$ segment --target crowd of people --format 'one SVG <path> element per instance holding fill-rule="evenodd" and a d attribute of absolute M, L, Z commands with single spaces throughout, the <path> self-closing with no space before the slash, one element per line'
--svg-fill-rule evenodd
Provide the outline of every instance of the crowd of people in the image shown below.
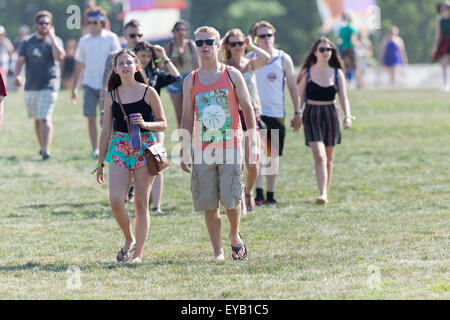
<path fill-rule="evenodd" d="M 221 227 L 220 202 L 224 208 L 230 227 L 232 259 L 241 260 L 247 256 L 247 248 L 240 233 L 240 217 L 260 206 L 276 206 L 275 185 L 285 144 L 287 120 L 295 133 L 303 126 L 305 142 L 313 154 L 318 192 L 317 204 L 328 205 L 336 144 L 341 144 L 341 128 L 351 128 L 353 118 L 347 94 L 347 83 L 356 79 L 358 86 L 364 86 L 363 73 L 374 53 L 367 33 L 354 29 L 349 16 L 344 17 L 345 24 L 339 31 L 339 40 L 337 45 L 325 37 L 319 37 L 313 44 L 296 77 L 291 56 L 276 46 L 276 28 L 268 21 L 255 22 L 248 36 L 236 28 L 229 30 L 222 39 L 215 27 L 205 26 L 195 29 L 195 39 L 189 39 L 190 27 L 188 22 L 180 20 L 173 27 L 173 40 L 166 48 L 143 41 L 143 31 L 138 20 L 131 20 L 124 27 L 125 49 L 121 45 L 117 35 L 108 30 L 107 13 L 99 7 L 91 6 L 85 13 L 85 33 L 78 42 L 70 39 L 64 47 L 52 24 L 53 16 L 49 11 L 39 11 L 34 19 L 35 34 L 21 38 L 13 72 L 16 86 L 24 88 L 24 99 L 29 118 L 34 119 L 40 157 L 44 160 L 50 159 L 53 134 L 52 116 L 60 85 L 71 89 L 71 102 L 77 103 L 79 81 L 83 90 L 83 114 L 87 119 L 92 158 L 99 159 L 95 174 L 99 184 L 105 183 L 105 162 L 109 163 L 109 198 L 112 212 L 125 238 L 125 244 L 117 254 L 117 261 L 141 262 L 149 228 L 150 203 L 154 212 L 162 213 L 163 174 L 152 176 L 148 170 L 144 150 L 156 143 L 164 144 L 167 122 L 160 94 L 162 87 L 167 89 L 174 107 L 180 139 L 180 165 L 182 170 L 191 174 L 190 186 L 195 211 L 203 211 L 215 258 L 218 262 L 225 259 L 220 233 Z M 379 63 L 386 67 L 393 84 L 397 65 L 407 63 L 405 45 L 394 25 L 383 40 Z M 450 5 L 444 3 L 438 8 L 442 16 L 437 26 L 436 45 L 433 54 L 436 60 L 443 58 L 444 75 L 450 49 L 449 21 Z M 12 49 L 1 37 L 6 32 L 0 28 L 0 49 L 3 71 L 7 74 L 5 53 Z M 137 125 L 140 129 L 141 146 L 136 148 L 131 145 L 130 125 Z M 7 94 L 0 68 L 0 130 L 2 125 L 4 98 Z M 126 208 L 126 202 L 133 202 L 136 218 L 134 232 Z M 293 105 L 292 118 L 285 108 L 285 85 Z M 272 171 L 262 165 L 262 159 L 269 160 Z M 336 94 L 342 108 L 342 117 L 336 105 Z M 102 128 L 98 137 L 97 120 Z M 21 71 L 25 64 L 25 78 Z"/>

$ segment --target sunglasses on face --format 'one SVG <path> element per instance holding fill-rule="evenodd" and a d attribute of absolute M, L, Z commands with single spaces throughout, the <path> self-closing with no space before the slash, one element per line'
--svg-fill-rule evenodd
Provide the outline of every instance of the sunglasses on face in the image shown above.
<path fill-rule="evenodd" d="M 208 39 L 206 40 L 196 40 L 195 43 L 197 47 L 202 47 L 204 43 L 205 44 L 208 46 L 211 46 L 217 43 L 217 41 L 213 39 Z"/>
<path fill-rule="evenodd" d="M 244 43 L 243 41 L 240 41 L 236 42 L 229 42 L 230 47 L 235 47 L 236 45 L 241 47 L 241 45 L 242 47 Z"/>
<path fill-rule="evenodd" d="M 38 24 L 42 26 L 43 25 L 50 25 L 50 22 L 42 21 L 38 22 Z"/>
<path fill-rule="evenodd" d="M 176 28 L 175 31 L 181 32 L 186 31 L 188 30 L 184 28 Z"/>
<path fill-rule="evenodd" d="M 324 53 L 326 51 L 333 51 L 333 48 L 326 48 L 322 47 L 318 49 L 320 53 Z"/>
<path fill-rule="evenodd" d="M 143 34 L 130 34 L 128 35 L 129 37 L 134 39 L 135 37 L 142 38 L 143 36 Z"/>
<path fill-rule="evenodd" d="M 257 36 L 261 39 L 263 39 L 267 37 L 269 38 L 273 36 L 273 32 L 272 34 L 262 34 Z"/>
<path fill-rule="evenodd" d="M 97 21 L 89 21 L 87 22 L 89 26 L 90 25 L 92 25 L 90 24 L 96 25 L 100 22 Z"/>

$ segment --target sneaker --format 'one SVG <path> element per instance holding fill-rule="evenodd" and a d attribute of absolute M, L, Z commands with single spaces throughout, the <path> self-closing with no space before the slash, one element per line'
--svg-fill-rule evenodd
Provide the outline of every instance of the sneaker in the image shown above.
<path fill-rule="evenodd" d="M 256 198 L 255 201 L 255 205 L 258 206 L 263 206 L 267 205 L 267 201 L 263 198 Z"/>
<path fill-rule="evenodd" d="M 98 159 L 99 155 L 99 151 L 97 150 L 93 150 L 91 153 L 91 157 L 97 159 Z"/>
<path fill-rule="evenodd" d="M 133 202 L 134 200 L 134 184 L 131 184 L 128 194 L 128 196 L 127 201 L 129 202 Z"/>
<path fill-rule="evenodd" d="M 156 213 L 157 214 L 163 214 L 163 212 L 159 207 L 156 207 L 152 208 L 152 211 Z"/>
<path fill-rule="evenodd" d="M 50 154 L 45 151 L 41 151 L 42 160 L 48 160 L 51 156 Z"/>
<path fill-rule="evenodd" d="M 267 200 L 266 203 L 268 205 L 277 205 L 278 204 L 276 200 L 277 199 L 270 199 L 272 200 Z"/>

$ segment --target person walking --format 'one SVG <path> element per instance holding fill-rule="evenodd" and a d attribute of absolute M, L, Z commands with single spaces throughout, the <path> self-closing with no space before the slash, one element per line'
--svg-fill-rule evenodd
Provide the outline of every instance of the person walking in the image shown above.
<path fill-rule="evenodd" d="M 357 59 L 357 63 L 356 78 L 357 88 L 365 88 L 365 72 L 368 67 L 373 65 L 372 64 L 373 48 L 372 43 L 368 35 L 367 30 L 362 30 L 357 34 L 358 42 L 357 46 L 355 49 Z"/>
<path fill-rule="evenodd" d="M 398 36 L 399 32 L 398 28 L 395 26 L 389 27 L 389 29 L 387 34 L 383 40 L 381 46 L 380 55 L 380 59 L 379 63 L 387 69 L 389 76 L 390 82 L 390 86 L 395 85 L 397 76 L 398 67 L 408 63 L 408 60 L 404 43 L 402 39 Z"/>
<path fill-rule="evenodd" d="M 130 259 L 133 252 L 132 262 L 142 263 L 144 246 L 148 236 L 150 221 L 148 206 L 151 187 L 154 177 L 149 174 L 148 166 L 142 151 L 156 142 L 155 137 L 152 131 L 166 130 L 167 124 L 161 101 L 156 91 L 147 85 L 145 77 L 134 52 L 128 49 L 122 49 L 113 58 L 113 71 L 108 81 L 108 93 L 105 98 L 105 108 L 104 121 L 100 137 L 99 162 L 97 169 L 97 183 L 104 184 L 104 171 L 105 161 L 109 163 L 109 197 L 113 214 L 125 238 L 125 244 L 117 254 L 117 261 L 124 262 Z M 135 186 L 135 197 L 134 204 L 136 220 L 134 235 L 131 227 L 130 219 L 125 206 L 125 201 L 133 175 Z M 141 133 L 141 147 L 137 149 L 132 148 L 128 127 L 132 124 L 139 125 Z M 129 117 L 133 113 L 138 113 L 138 117 Z"/>
<path fill-rule="evenodd" d="M 87 22 L 90 33 L 82 37 L 78 44 L 75 57 L 75 69 L 72 87 L 72 93 L 71 100 L 73 104 L 77 104 L 77 92 L 76 90 L 81 73 L 84 69 L 82 82 L 84 95 L 83 98 L 83 113 L 88 121 L 88 131 L 92 149 L 91 153 L 91 157 L 98 158 L 99 150 L 98 152 L 97 115 L 97 105 L 99 101 L 104 71 L 105 63 L 110 53 L 119 50 L 121 46 L 117 35 L 105 29 L 106 12 L 101 7 L 96 7 L 86 10 Z"/>
<path fill-rule="evenodd" d="M 52 24 L 52 14 L 48 11 L 39 11 L 35 16 L 34 25 L 36 29 L 36 33 L 31 35 L 21 42 L 16 63 L 14 72 L 15 84 L 20 88 L 23 84 L 23 80 L 20 73 L 24 64 L 26 64 L 26 77 L 24 94 L 24 98 L 28 113 L 28 117 L 35 120 L 35 132 L 40 148 L 39 153 L 44 161 L 49 159 L 53 135 L 52 115 L 60 86 L 60 62 L 65 58 L 65 53 L 62 40 L 55 35 L 55 30 Z"/>
<path fill-rule="evenodd" d="M 10 63 L 14 58 L 14 47 L 12 43 L 6 34 L 6 29 L 2 26 L 0 24 L 0 66 L 4 72 L 5 78 L 8 76 L 9 71 Z"/>
<path fill-rule="evenodd" d="M 301 103 L 305 102 L 305 107 L 302 118 L 302 122 L 304 126 L 305 144 L 311 148 L 314 159 L 316 178 L 320 195 L 316 200 L 316 204 L 328 204 L 328 197 L 332 177 L 335 146 L 341 142 L 340 115 L 335 103 L 335 96 L 338 92 L 341 106 L 344 112 L 344 129 L 351 128 L 353 116 L 351 114 L 349 101 L 347 97 L 345 78 L 340 60 L 335 45 L 328 39 L 322 36 L 314 44 L 310 52 L 303 62 L 297 81 L 299 85 L 300 99 Z"/>
<path fill-rule="evenodd" d="M 66 53 L 65 58 L 61 66 L 62 74 L 62 87 L 67 90 L 70 90 L 73 86 L 73 78 L 75 67 L 75 55 L 77 43 L 76 39 L 69 39 L 66 43 L 66 50 L 65 48 Z"/>
<path fill-rule="evenodd" d="M 226 64 L 234 67 L 241 72 L 245 80 L 250 96 L 256 120 L 257 128 L 261 113 L 261 104 L 259 98 L 256 80 L 256 76 L 255 71 L 264 66 L 270 59 L 269 53 L 258 47 L 253 42 L 251 36 L 246 37 L 240 29 L 232 29 L 227 32 L 222 40 L 221 53 L 222 62 Z M 255 203 L 252 190 L 255 184 L 258 173 L 259 163 L 249 164 L 249 144 L 248 137 L 244 137 L 244 146 L 246 170 L 246 178 L 247 182 L 244 191 L 245 201 L 241 201 L 241 214 L 245 215 L 247 211 L 253 210 Z M 242 127 L 245 133 L 247 129 L 244 114 L 239 105 L 239 111 Z M 257 56 L 251 59 L 245 57 L 246 50 L 254 52 Z M 257 134 L 257 147 L 260 148 L 259 134 Z"/>
<path fill-rule="evenodd" d="M 200 68 L 192 72 L 185 80 L 183 86 L 183 115 L 180 133 L 180 164 L 183 171 L 191 173 L 191 188 L 195 211 L 204 211 L 206 224 L 212 245 L 216 261 L 224 261 L 224 255 L 221 239 L 221 219 L 219 211 L 219 200 L 225 208 L 225 212 L 230 225 L 230 235 L 232 254 L 232 259 L 241 260 L 247 256 L 247 249 L 239 232 L 240 224 L 240 204 L 243 190 L 241 145 L 243 134 L 239 115 L 238 104 L 240 104 L 244 113 L 249 139 L 251 162 L 256 162 L 258 152 L 256 134 L 256 121 L 248 90 L 241 72 L 233 67 L 227 66 L 219 62 L 218 57 L 220 34 L 214 27 L 202 26 L 195 31 L 195 42 L 200 59 Z M 193 163 L 190 157 L 191 143 L 193 141 Z"/>
<path fill-rule="evenodd" d="M 297 85 L 295 80 L 294 67 L 292 59 L 289 55 L 281 50 L 275 48 L 275 27 L 267 21 L 259 21 L 252 28 L 252 37 L 256 39 L 256 45 L 266 51 L 270 56 L 270 61 L 254 73 L 256 73 L 257 85 L 262 109 L 261 112 L 261 122 L 267 127 L 267 138 L 261 138 L 262 142 L 267 141 L 267 155 L 270 157 L 272 170 L 265 172 L 261 169 L 256 182 L 256 192 L 255 205 L 272 205 L 277 204 L 275 197 L 275 185 L 279 164 L 279 159 L 283 154 L 285 136 L 286 132 L 285 123 L 286 112 L 284 106 L 284 88 L 286 82 L 288 87 L 290 96 L 292 100 L 294 109 L 294 114 L 292 119 L 295 125 L 294 132 L 301 127 L 300 104 Z M 265 199 L 263 188 L 264 176 L 266 177 L 267 185 L 267 194 Z M 251 59 L 256 57 L 256 53 L 252 52 L 246 56 Z"/>
<path fill-rule="evenodd" d="M 2 69 L 0 67 L 0 131 L 2 130 L 3 126 L 3 119 L 4 99 L 7 95 L 7 91 L 6 86 L 4 81 Z"/>
<path fill-rule="evenodd" d="M 139 42 L 134 49 L 138 59 L 146 74 L 149 85 L 154 88 L 159 95 L 162 88 L 180 80 L 180 74 L 166 54 L 164 48 L 158 45 L 151 45 L 147 42 Z M 163 183 L 164 179 L 162 171 L 158 176 L 156 176 L 151 190 L 152 210 L 153 211 L 160 214 L 162 213 L 161 206 L 160 208 L 163 191 Z M 164 140 L 165 136 L 164 131 L 154 132 L 156 140 L 164 146 Z M 163 66 L 169 71 L 167 72 L 159 69 L 159 65 Z"/>
<path fill-rule="evenodd" d="M 183 112 L 182 105 L 183 107 L 183 80 L 189 75 L 191 71 L 199 67 L 199 58 L 193 40 L 187 38 L 190 31 L 190 26 L 188 22 L 184 20 L 178 20 L 175 24 L 172 30 L 174 40 L 170 42 L 166 48 L 166 51 L 169 57 L 177 69 L 181 74 L 180 81 L 173 83 L 167 87 L 167 90 L 170 95 L 176 114 L 178 127 L 180 127 L 181 120 Z"/>
<path fill-rule="evenodd" d="M 360 32 L 352 25 L 352 17 L 347 13 L 343 13 L 343 19 L 344 25 L 339 30 L 339 52 L 344 62 L 345 68 L 345 76 L 351 85 L 355 77 L 356 71 L 358 67 L 358 63 L 356 55 L 355 49 L 358 45 L 357 34 Z"/>
<path fill-rule="evenodd" d="M 450 52 L 450 1 L 446 1 L 437 5 L 437 10 L 439 14 L 440 12 L 440 17 L 436 24 L 436 28 L 434 44 L 432 52 L 433 62 L 441 60 L 443 80 L 443 91 L 450 92 L 450 86 L 447 78 L 447 66 L 449 62 Z"/>

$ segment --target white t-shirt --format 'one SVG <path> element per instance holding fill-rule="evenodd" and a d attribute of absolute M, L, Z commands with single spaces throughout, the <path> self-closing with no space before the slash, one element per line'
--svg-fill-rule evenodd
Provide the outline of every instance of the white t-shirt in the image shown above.
<path fill-rule="evenodd" d="M 261 115 L 278 118 L 285 118 L 284 101 L 284 89 L 285 85 L 284 64 L 284 54 L 280 49 L 277 56 L 275 57 L 264 66 L 255 71 L 258 91 L 261 105 Z M 256 54 L 252 52 L 247 56 L 250 58 L 256 57 Z"/>
<path fill-rule="evenodd" d="M 105 63 L 110 53 L 122 49 L 117 35 L 112 32 L 103 29 L 99 35 L 94 37 L 92 34 L 87 34 L 80 39 L 76 52 L 75 59 L 80 62 L 84 63 L 85 67 L 82 82 L 82 84 L 90 87 L 99 91 L 102 87 L 103 76 L 105 67 Z"/>

